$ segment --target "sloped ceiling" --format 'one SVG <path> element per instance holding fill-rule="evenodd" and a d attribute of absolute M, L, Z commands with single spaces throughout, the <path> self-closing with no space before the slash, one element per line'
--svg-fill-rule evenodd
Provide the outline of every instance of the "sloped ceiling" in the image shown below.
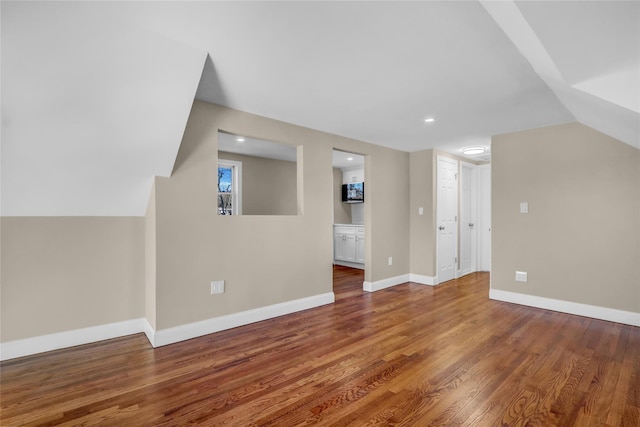
<path fill-rule="evenodd" d="M 2 215 L 144 215 L 153 175 L 169 176 L 194 96 L 200 99 L 284 121 L 406 151 L 436 148 L 454 152 L 467 145 L 490 145 L 491 135 L 577 120 L 639 148 L 640 108 L 640 10 L 636 2 L 223 2 L 1 2 L 2 18 Z M 434 123 L 424 123 L 425 117 L 435 117 Z"/>
<path fill-rule="evenodd" d="M 206 57 L 206 52 L 123 22 L 99 15 L 89 4 L 77 3 L 2 2 L 2 216 L 113 216 L 144 215 L 154 175 L 170 176 Z"/>

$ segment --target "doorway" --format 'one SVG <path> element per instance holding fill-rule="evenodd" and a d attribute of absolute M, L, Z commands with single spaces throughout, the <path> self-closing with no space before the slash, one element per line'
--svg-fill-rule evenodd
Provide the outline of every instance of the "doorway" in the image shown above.
<path fill-rule="evenodd" d="M 333 209 L 333 264 L 364 270 L 365 266 L 365 211 L 364 207 L 367 200 L 366 194 L 367 188 L 364 181 L 365 167 L 365 157 L 359 154 L 333 149 L 333 176 L 334 186 Z"/>
<path fill-rule="evenodd" d="M 478 271 L 490 271 L 491 207 L 491 169 L 490 164 L 477 165 L 443 156 L 437 156 L 436 167 L 436 276 L 434 282 L 437 284 Z"/>

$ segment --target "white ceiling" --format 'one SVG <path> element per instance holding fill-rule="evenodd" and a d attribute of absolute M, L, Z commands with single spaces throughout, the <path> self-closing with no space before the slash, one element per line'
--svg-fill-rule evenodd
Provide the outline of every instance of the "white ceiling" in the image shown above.
<path fill-rule="evenodd" d="M 255 138 L 232 134 L 224 131 L 218 131 L 218 151 L 265 158 L 295 162 L 297 159 L 297 151 L 295 147 L 288 145 Z M 344 170 L 364 167 L 365 157 L 357 154 L 333 149 L 332 162 L 333 167 L 339 168 Z"/>
<path fill-rule="evenodd" d="M 239 154 L 293 162 L 297 161 L 297 150 L 295 146 L 248 137 L 220 131 L 218 133 L 218 150 L 220 151 Z"/>
<path fill-rule="evenodd" d="M 337 150 L 334 149 L 332 155 L 333 167 L 339 168 L 343 170 L 348 170 L 352 169 L 363 168 L 365 161 L 365 157 L 361 155 L 353 153 Z"/>
<path fill-rule="evenodd" d="M 406 151 L 436 148 L 456 153 L 466 145 L 489 145 L 492 135 L 578 120 L 640 149 L 640 2 L 557 2 L 466 1 L 456 2 L 203 2 L 1 2 L 2 142 L 2 215 L 144 215 L 153 175 L 170 176 L 193 97 L 268 117 Z M 436 121 L 428 125 L 423 119 L 431 115 Z"/>

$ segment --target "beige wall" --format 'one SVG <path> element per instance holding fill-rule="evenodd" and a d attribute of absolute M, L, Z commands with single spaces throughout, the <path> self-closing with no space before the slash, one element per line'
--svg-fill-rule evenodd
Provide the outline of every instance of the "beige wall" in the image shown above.
<path fill-rule="evenodd" d="M 640 313 L 640 151 L 578 123 L 563 125 L 497 136 L 492 139 L 492 267 L 491 287 L 495 289 Z M 515 270 L 528 271 L 528 283 L 514 282 Z M 519 214 L 520 202 L 529 202 L 529 214 Z"/>
<path fill-rule="evenodd" d="M 222 159 L 238 161 L 242 162 L 242 215 L 297 215 L 297 167 L 296 162 L 285 161 L 225 152 L 219 152 L 218 156 Z"/>
<path fill-rule="evenodd" d="M 371 154 L 365 157 L 365 217 L 366 261 L 365 280 L 372 283 L 388 278 L 400 276 L 410 272 L 409 243 L 409 206 L 407 202 L 409 195 L 409 153 L 392 150 L 377 146 L 371 146 Z M 393 257 L 393 265 L 388 266 L 388 257 Z"/>
<path fill-rule="evenodd" d="M 410 171 L 411 177 L 410 200 L 410 222 L 411 230 L 410 239 L 411 273 L 432 277 L 436 277 L 436 242 L 435 238 L 436 204 L 435 177 L 436 168 L 434 150 L 426 150 L 418 152 L 413 152 L 410 156 Z M 424 215 L 419 215 L 418 210 L 422 206 Z"/>
<path fill-rule="evenodd" d="M 144 316 L 144 223 L 142 218 L 118 217 L 1 217 L 1 256 L 1 341 L 5 342 L 53 333 L 140 318 Z"/>
<path fill-rule="evenodd" d="M 156 178 L 156 297 L 156 328 L 161 329 L 306 297 L 332 292 L 332 261 L 333 181 L 332 148 L 367 154 L 367 206 L 374 219 L 367 228 L 367 263 L 366 280 L 374 281 L 409 273 L 408 232 L 409 154 L 296 126 L 202 102 L 195 101 L 171 179 Z M 215 165 L 217 161 L 216 133 L 219 129 L 242 135 L 299 146 L 299 180 L 304 192 L 298 198 L 303 214 L 295 216 L 216 216 Z M 210 296 L 209 289 L 211 280 L 226 280 L 225 294 Z M 387 266 L 388 256 L 394 256 L 394 266 Z"/>
<path fill-rule="evenodd" d="M 340 168 L 333 168 L 333 195 L 334 218 L 333 222 L 336 224 L 352 224 L 351 208 L 350 204 L 342 202 L 342 193 L 343 173 Z"/>

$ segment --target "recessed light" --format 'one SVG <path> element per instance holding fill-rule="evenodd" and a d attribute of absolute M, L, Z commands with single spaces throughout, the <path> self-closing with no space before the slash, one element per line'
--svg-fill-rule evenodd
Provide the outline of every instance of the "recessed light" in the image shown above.
<path fill-rule="evenodd" d="M 237 137 L 236 140 L 238 142 L 245 142 L 245 138 L 239 137 Z"/>
<path fill-rule="evenodd" d="M 431 123 L 435 121 L 436 120 L 432 117 L 428 117 L 427 119 L 426 117 L 424 121 L 427 123 Z"/>
<path fill-rule="evenodd" d="M 469 146 L 471 147 L 466 147 L 461 149 L 462 153 L 466 155 L 470 155 L 481 154 L 485 152 L 486 151 L 486 147 L 482 146 Z"/>

